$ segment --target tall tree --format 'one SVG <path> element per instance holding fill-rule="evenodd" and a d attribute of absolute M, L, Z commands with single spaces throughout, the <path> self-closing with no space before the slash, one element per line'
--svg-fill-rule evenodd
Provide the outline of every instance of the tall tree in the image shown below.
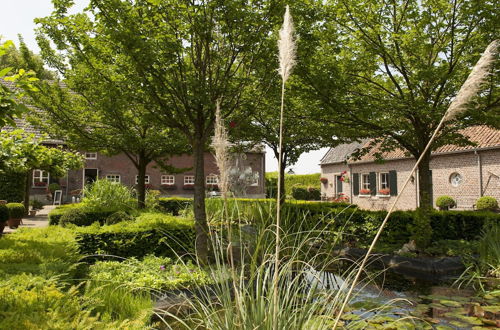
<path fill-rule="evenodd" d="M 223 1 L 155 0 L 121 1 L 117 0 L 91 0 L 88 8 L 89 14 L 67 15 L 66 11 L 72 1 L 57 1 L 55 10 L 51 17 L 38 20 L 42 27 L 38 43 L 42 45 L 52 40 L 60 50 L 70 49 L 84 55 L 94 48 L 94 42 L 107 41 L 113 54 L 119 54 L 123 59 L 122 71 L 133 86 L 141 88 L 151 101 L 148 110 L 166 126 L 176 129 L 184 135 L 193 149 L 195 175 L 194 205 L 197 237 L 197 252 L 200 260 L 206 261 L 208 254 L 208 226 L 206 221 L 205 204 L 204 152 L 213 133 L 216 100 L 220 99 L 222 116 L 226 118 L 238 109 L 242 101 L 242 93 L 249 83 L 256 59 L 266 51 L 263 46 L 282 12 L 282 4 L 277 2 L 229 0 Z M 53 63 L 60 62 L 57 53 L 46 51 L 46 58 L 52 57 Z M 82 39 L 90 41 L 82 44 Z"/>
<path fill-rule="evenodd" d="M 38 169 L 46 171 L 57 177 L 65 175 L 68 170 L 80 168 L 83 163 L 82 155 L 60 148 L 43 146 L 42 139 L 37 138 L 32 134 L 28 134 L 20 129 L 12 131 L 4 131 L 0 132 L 0 172 L 19 173 L 23 174 L 26 179 L 24 201 L 26 210 L 29 210 L 30 191 L 32 175 L 33 170 Z"/>
<path fill-rule="evenodd" d="M 145 208 L 145 181 L 147 166 L 155 160 L 156 165 L 171 173 L 179 171 L 167 164 L 168 158 L 175 154 L 180 154 L 189 150 L 184 138 L 175 131 L 159 124 L 146 108 L 151 107 L 149 99 L 140 86 L 135 86 L 120 72 L 124 68 L 117 65 L 121 60 L 120 56 L 109 49 L 107 41 L 95 39 L 84 55 L 74 49 L 68 48 L 64 55 L 65 60 L 56 67 L 65 78 L 63 83 L 40 81 L 36 84 L 38 88 L 36 92 L 28 92 L 33 104 L 44 110 L 31 112 L 29 119 L 53 137 L 64 139 L 71 147 L 79 150 L 96 151 L 109 155 L 121 153 L 125 154 L 137 170 L 137 199 L 139 208 Z M 91 41 L 82 33 L 80 42 L 87 45 Z M 50 52 L 46 44 L 41 44 L 44 55 Z"/>
<path fill-rule="evenodd" d="M 325 20 L 323 37 L 315 55 L 310 58 L 306 78 L 312 94 L 324 107 L 332 110 L 324 119 L 343 124 L 346 129 L 357 131 L 357 137 L 373 137 L 383 152 L 400 148 L 416 159 L 422 154 L 441 118 L 484 49 L 494 38 L 499 26 L 494 14 L 495 1 L 431 0 L 360 1 L 332 0 L 328 2 L 329 19 Z M 431 207 L 430 152 L 446 144 L 462 145 L 470 143 L 459 131 L 465 127 L 478 124 L 484 124 L 500 127 L 498 83 L 499 75 L 492 73 L 489 85 L 471 108 L 453 121 L 448 122 L 425 155 L 418 169 L 420 206 Z M 498 73 L 498 64 L 494 70 Z"/>
<path fill-rule="evenodd" d="M 29 50 L 21 35 L 19 35 L 19 49 L 14 44 L 5 51 L 4 54 L 0 54 L 0 69 L 10 67 L 11 74 L 20 72 L 18 70 L 33 71 L 38 79 L 51 80 L 56 78 L 56 73 L 44 67 L 44 63 L 40 56 Z"/>

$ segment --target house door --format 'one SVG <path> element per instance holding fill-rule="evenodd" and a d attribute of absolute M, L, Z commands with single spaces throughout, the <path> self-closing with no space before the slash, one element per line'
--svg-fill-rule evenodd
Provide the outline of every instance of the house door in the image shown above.
<path fill-rule="evenodd" d="M 84 175 L 83 186 L 88 185 L 86 184 L 91 184 L 97 180 L 98 178 L 98 169 L 85 168 L 84 171 Z"/>
<path fill-rule="evenodd" d="M 343 191 L 341 176 L 335 176 L 335 192 L 338 197 Z"/>

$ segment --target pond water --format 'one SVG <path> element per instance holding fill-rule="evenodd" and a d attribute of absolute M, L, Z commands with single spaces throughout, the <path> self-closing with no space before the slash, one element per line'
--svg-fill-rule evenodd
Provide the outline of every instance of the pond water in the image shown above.
<path fill-rule="evenodd" d="M 373 279 L 358 285 L 350 305 L 350 310 L 343 318 L 345 323 L 355 328 L 391 328 L 391 324 L 395 323 L 395 328 L 418 329 L 483 329 L 500 327 L 500 296 L 492 296 L 478 297 L 472 290 L 458 290 L 451 287 L 452 280 L 425 281 L 401 275 L 387 271 Z M 307 286 L 327 290 L 348 290 L 347 284 L 342 277 L 330 272 L 319 272 L 312 269 L 306 277 Z M 416 319 L 408 320 L 409 316 Z"/>

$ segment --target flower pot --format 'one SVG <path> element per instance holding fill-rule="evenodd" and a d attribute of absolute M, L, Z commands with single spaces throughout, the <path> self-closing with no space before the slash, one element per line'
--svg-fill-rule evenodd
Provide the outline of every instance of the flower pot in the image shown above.
<path fill-rule="evenodd" d="M 29 213 L 30 216 L 36 216 L 37 210 L 30 210 Z"/>
<path fill-rule="evenodd" d="M 13 229 L 18 228 L 21 223 L 22 219 L 9 219 L 7 223 L 9 227 L 9 228 Z"/>

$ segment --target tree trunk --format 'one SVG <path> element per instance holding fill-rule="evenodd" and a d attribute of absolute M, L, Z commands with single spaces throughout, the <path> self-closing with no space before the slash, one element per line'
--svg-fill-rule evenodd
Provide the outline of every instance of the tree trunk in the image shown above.
<path fill-rule="evenodd" d="M 143 155 L 139 155 L 139 160 L 137 169 L 138 171 L 137 195 L 137 197 L 138 209 L 144 209 L 146 205 L 145 204 L 145 194 L 146 196 L 145 182 L 146 170 L 148 162 Z"/>
<path fill-rule="evenodd" d="M 419 208 L 430 209 L 432 208 L 432 202 L 431 198 L 432 194 L 431 175 L 430 168 L 430 151 L 424 155 L 418 167 L 419 199 Z"/>
<path fill-rule="evenodd" d="M 196 251 L 199 261 L 203 264 L 208 264 L 209 244 L 208 233 L 209 229 L 206 217 L 205 202 L 205 184 L 204 161 L 204 142 L 202 138 L 197 138 L 193 144 L 194 167 L 195 171 L 194 200 L 194 213 L 195 219 L 196 241 Z"/>
<path fill-rule="evenodd" d="M 30 200 L 30 193 L 31 187 L 32 175 L 33 171 L 32 170 L 28 170 L 26 174 L 25 189 L 24 198 L 25 214 L 26 216 L 29 212 Z"/>

